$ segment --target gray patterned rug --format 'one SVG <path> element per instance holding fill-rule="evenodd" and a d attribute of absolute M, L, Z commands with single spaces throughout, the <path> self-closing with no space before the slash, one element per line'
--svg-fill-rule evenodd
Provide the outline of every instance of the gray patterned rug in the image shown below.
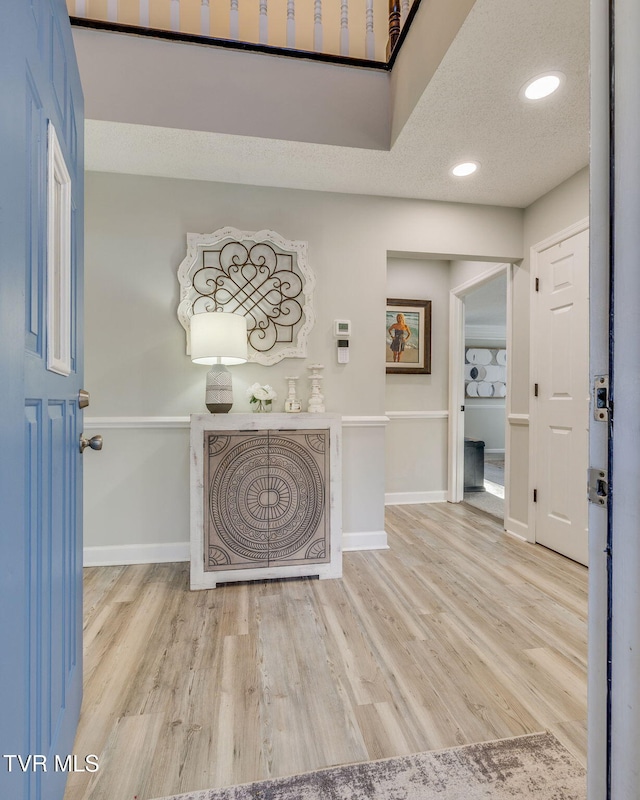
<path fill-rule="evenodd" d="M 586 796 L 586 773 L 570 753 L 549 732 L 472 745 L 327 769 L 305 774 L 226 788 L 191 792 L 162 800 L 484 800 L 519 800 L 524 797 L 539 800 L 584 800 Z"/>

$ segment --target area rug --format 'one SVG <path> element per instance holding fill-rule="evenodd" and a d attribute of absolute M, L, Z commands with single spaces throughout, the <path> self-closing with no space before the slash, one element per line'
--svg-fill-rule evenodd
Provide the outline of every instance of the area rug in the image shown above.
<path fill-rule="evenodd" d="M 225 788 L 191 792 L 157 800 L 484 800 L 519 800 L 524 797 L 539 800 L 584 800 L 586 796 L 586 773 L 570 753 L 549 732 L 370 762 L 346 765 L 305 774 Z"/>

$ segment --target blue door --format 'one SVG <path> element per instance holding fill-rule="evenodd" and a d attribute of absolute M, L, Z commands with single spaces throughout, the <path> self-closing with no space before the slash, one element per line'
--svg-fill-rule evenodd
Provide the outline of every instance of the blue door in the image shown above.
<path fill-rule="evenodd" d="M 81 646 L 81 457 L 78 446 L 82 417 L 77 401 L 82 379 L 82 353 L 83 103 L 65 0 L 2 0 L 0 4 L 0 709 L 0 797 L 9 800 L 60 800 L 63 795 L 81 702 L 82 681 Z M 57 141 L 55 162 L 51 160 L 53 138 Z M 78 767 L 84 764 L 84 754 L 79 754 Z"/>

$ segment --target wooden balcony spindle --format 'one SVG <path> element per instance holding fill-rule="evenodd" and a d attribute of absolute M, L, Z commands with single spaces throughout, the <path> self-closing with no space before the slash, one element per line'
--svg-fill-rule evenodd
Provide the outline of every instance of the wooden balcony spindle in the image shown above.
<path fill-rule="evenodd" d="M 210 36 L 210 0 L 201 0 L 201 6 L 200 23 L 201 35 L 206 36 Z"/>
<path fill-rule="evenodd" d="M 107 18 L 109 22 L 118 22 L 118 0 L 108 0 L 107 5 Z"/>
<path fill-rule="evenodd" d="M 374 17 L 373 0 L 366 0 L 365 25 L 365 50 L 366 58 L 373 60 L 375 57 L 375 46 L 374 23 Z"/>
<path fill-rule="evenodd" d="M 267 0 L 259 0 L 259 42 L 262 44 L 268 44 L 268 17 Z"/>
<path fill-rule="evenodd" d="M 149 0 L 140 0 L 139 7 L 139 24 L 143 27 L 150 27 L 150 13 Z"/>
<path fill-rule="evenodd" d="M 323 52 L 323 38 L 322 15 L 322 0 L 314 0 L 314 52 Z"/>
<path fill-rule="evenodd" d="M 239 40 L 239 0 L 231 0 L 230 11 L 230 40 Z"/>
<path fill-rule="evenodd" d="M 287 0 L 287 48 L 295 48 L 295 0 Z"/>
<path fill-rule="evenodd" d="M 401 15 L 400 0 L 389 0 L 389 38 L 387 46 L 387 59 L 391 56 L 399 37 L 401 29 Z"/>
<path fill-rule="evenodd" d="M 83 18 L 86 17 L 86 0 L 76 0 L 75 9 L 75 16 Z"/>
<path fill-rule="evenodd" d="M 347 56 L 349 55 L 349 40 L 348 17 L 348 0 L 341 0 L 340 29 L 340 54 Z"/>
<path fill-rule="evenodd" d="M 180 31 L 180 0 L 171 0 L 170 26 L 172 31 Z"/>

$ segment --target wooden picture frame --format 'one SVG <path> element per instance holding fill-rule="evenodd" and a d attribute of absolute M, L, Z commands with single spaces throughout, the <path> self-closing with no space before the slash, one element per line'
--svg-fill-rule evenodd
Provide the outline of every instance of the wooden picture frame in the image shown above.
<path fill-rule="evenodd" d="M 386 374 L 431 374 L 431 300 L 387 299 L 386 312 Z"/>

